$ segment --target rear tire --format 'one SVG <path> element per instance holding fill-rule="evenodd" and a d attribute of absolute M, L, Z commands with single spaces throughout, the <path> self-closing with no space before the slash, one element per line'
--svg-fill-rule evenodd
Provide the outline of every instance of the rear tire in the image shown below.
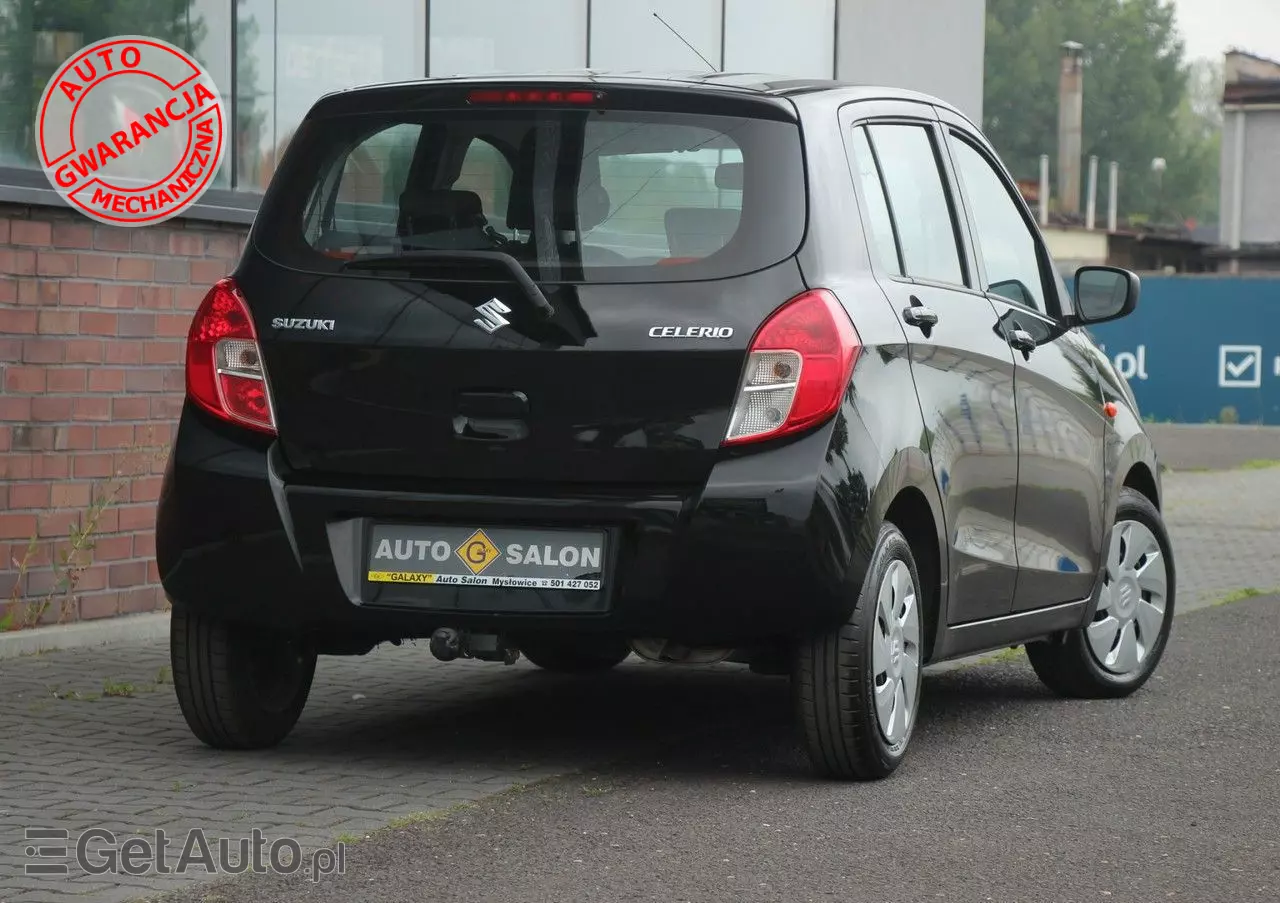
<path fill-rule="evenodd" d="M 1068 633 L 1059 643 L 1037 642 L 1025 646 L 1030 663 L 1044 684 L 1059 695 L 1077 698 L 1115 698 L 1129 695 L 1142 686 L 1154 672 L 1167 645 L 1173 622 L 1176 584 L 1171 545 L 1161 515 L 1147 497 L 1126 487 L 1121 494 L 1103 565 L 1105 572 L 1099 590 L 1097 610 L 1091 623 Z"/>
<path fill-rule="evenodd" d="M 845 625 L 801 644 L 796 657 L 792 683 L 800 727 L 813 768 L 820 776 L 844 779 L 877 779 L 889 776 L 901 763 L 914 728 L 920 695 L 922 648 L 922 627 L 918 572 L 907 540 L 893 524 L 886 524 L 881 530 L 871 564 L 852 615 Z"/>
<path fill-rule="evenodd" d="M 259 749 L 275 746 L 289 734 L 301 714 L 309 693 L 316 664 L 316 653 L 289 636 L 270 631 L 234 624 L 219 619 L 175 610 L 171 618 L 171 659 L 175 691 L 182 712 L 195 737 L 215 749 Z"/>
<path fill-rule="evenodd" d="M 519 645 L 521 654 L 539 668 L 550 672 L 572 674 L 598 673 L 612 669 L 630 656 L 630 647 L 623 640 L 604 643 L 573 642 L 552 640 L 536 640 Z"/>

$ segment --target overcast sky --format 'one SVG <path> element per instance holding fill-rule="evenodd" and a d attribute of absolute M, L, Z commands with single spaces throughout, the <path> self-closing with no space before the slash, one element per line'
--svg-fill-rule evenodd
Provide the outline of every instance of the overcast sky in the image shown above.
<path fill-rule="evenodd" d="M 1231 46 L 1280 61 L 1280 0 L 1174 0 L 1180 28 L 1190 57 L 1220 57 Z"/>

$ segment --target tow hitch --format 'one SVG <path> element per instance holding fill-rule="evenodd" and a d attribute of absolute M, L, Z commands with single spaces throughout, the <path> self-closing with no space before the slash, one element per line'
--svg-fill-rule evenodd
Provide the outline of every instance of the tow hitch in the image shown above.
<path fill-rule="evenodd" d="M 518 659 L 520 654 L 518 648 L 501 635 L 473 633 L 469 631 L 450 628 L 439 628 L 432 634 L 429 645 L 431 653 L 440 661 L 447 662 L 462 658 L 502 662 L 507 665 L 513 665 Z"/>

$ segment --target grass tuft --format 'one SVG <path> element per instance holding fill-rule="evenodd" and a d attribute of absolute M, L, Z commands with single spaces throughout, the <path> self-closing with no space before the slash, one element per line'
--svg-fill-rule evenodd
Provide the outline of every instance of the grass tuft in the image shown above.
<path fill-rule="evenodd" d="M 106 680 L 103 685 L 102 695 L 106 697 L 133 697 L 135 694 L 135 687 L 132 683 Z"/>
<path fill-rule="evenodd" d="M 429 810 L 411 813 L 396 817 L 388 822 L 386 827 L 393 830 L 403 829 L 416 825 L 442 820 L 448 816 L 449 810 Z"/>
<path fill-rule="evenodd" d="M 1260 596 L 1280 594 L 1280 587 L 1265 589 L 1260 589 L 1253 587 L 1244 587 L 1231 592 L 1211 603 L 1208 607 L 1220 607 Z"/>
<path fill-rule="evenodd" d="M 1022 647 L 1011 647 L 984 657 L 974 664 L 978 665 L 999 664 L 1016 662 L 1021 661 L 1025 658 L 1025 653 Z"/>

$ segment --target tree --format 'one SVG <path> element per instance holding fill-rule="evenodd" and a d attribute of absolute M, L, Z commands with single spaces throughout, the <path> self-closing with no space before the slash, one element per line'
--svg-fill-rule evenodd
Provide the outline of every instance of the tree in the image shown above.
<path fill-rule="evenodd" d="M 1172 221 L 1216 218 L 1216 134 L 1206 111 L 1205 97 L 1191 95 L 1192 80 L 1171 4 L 1165 0 L 988 0 L 985 100 L 987 133 L 1018 178 L 1036 178 L 1041 153 L 1057 158 L 1058 82 L 1063 41 L 1076 40 L 1085 46 L 1083 158 L 1096 154 L 1104 165 L 1113 160 L 1120 163 L 1120 213 Z M 1163 175 L 1152 170 L 1155 157 L 1168 161 Z"/>

